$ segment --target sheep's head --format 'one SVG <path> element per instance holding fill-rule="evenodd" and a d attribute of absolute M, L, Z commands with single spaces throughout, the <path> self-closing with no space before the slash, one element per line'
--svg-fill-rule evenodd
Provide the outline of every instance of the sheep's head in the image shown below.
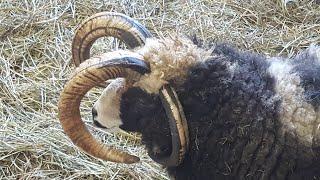
<path fill-rule="evenodd" d="M 130 163 L 138 162 L 139 158 L 106 146 L 95 139 L 86 128 L 80 116 L 79 107 L 81 99 L 93 87 L 98 85 L 103 86 L 107 80 L 115 79 L 106 87 L 101 96 L 95 104 L 92 111 L 94 124 L 100 127 L 114 130 L 120 128 L 129 131 L 150 131 L 150 135 L 153 129 L 147 128 L 147 123 L 140 123 L 151 117 L 157 117 L 156 121 L 149 121 L 153 123 L 158 123 L 164 130 L 162 135 L 154 137 L 161 137 L 169 134 L 171 135 L 155 141 L 145 143 L 152 151 L 148 153 L 156 161 L 167 166 L 176 166 L 181 162 L 188 147 L 188 132 L 182 107 L 172 86 L 179 87 L 186 75 L 186 69 L 201 59 L 205 59 L 200 55 L 206 55 L 185 39 L 171 39 L 157 40 L 152 38 L 150 32 L 137 22 L 128 17 L 115 13 L 99 13 L 89 18 L 78 28 L 72 45 L 73 61 L 78 67 L 63 89 L 59 103 L 59 111 L 60 121 L 66 134 L 70 137 L 74 144 L 89 154 L 102 159 L 115 162 Z M 90 49 L 95 40 L 104 36 L 111 36 L 121 39 L 131 48 L 136 48 L 134 52 L 121 50 L 104 54 L 97 57 L 90 58 Z M 151 112 L 160 114 L 158 116 L 145 116 Z M 171 147 L 164 146 L 171 142 Z M 130 112 L 130 106 L 134 108 Z M 141 118 L 133 118 L 138 115 Z M 138 49 L 140 45 L 145 45 Z"/>
<path fill-rule="evenodd" d="M 146 146 L 150 157 L 155 160 L 162 158 L 168 157 L 172 151 L 170 129 L 169 124 L 169 120 L 164 109 L 159 95 L 155 94 L 150 94 L 146 92 L 140 88 L 136 87 L 131 87 L 121 94 L 119 104 L 116 108 L 120 111 L 119 119 L 112 122 L 117 122 L 114 124 L 122 124 L 118 127 L 123 130 L 128 131 L 138 132 L 142 133 L 142 141 Z M 109 96 L 106 94 L 103 94 L 100 98 L 95 104 L 93 108 L 94 109 L 101 107 L 103 107 L 102 114 L 105 109 L 111 109 L 111 107 L 105 105 L 105 101 L 100 101 L 104 95 Z M 105 122 L 110 122 L 111 119 L 109 114 L 104 114 L 101 119 L 93 117 L 96 120 L 102 124 L 105 124 Z M 123 79 L 116 79 L 105 89 L 109 89 L 109 86 L 114 86 L 120 82 L 123 82 Z M 104 126 L 107 128 L 109 126 Z"/>
<path fill-rule="evenodd" d="M 126 131 L 137 132 L 142 132 L 142 141 L 146 146 L 149 154 L 152 159 L 156 160 L 170 155 L 172 150 L 170 130 L 167 116 L 161 102 L 159 95 L 155 94 L 150 94 L 138 87 L 129 87 L 128 83 L 125 78 L 117 78 L 117 79 L 110 81 L 110 83 L 104 90 L 99 98 L 95 103 L 92 109 L 92 116 L 94 124 L 98 127 L 105 129 L 110 132 L 117 131 L 119 128 Z"/>

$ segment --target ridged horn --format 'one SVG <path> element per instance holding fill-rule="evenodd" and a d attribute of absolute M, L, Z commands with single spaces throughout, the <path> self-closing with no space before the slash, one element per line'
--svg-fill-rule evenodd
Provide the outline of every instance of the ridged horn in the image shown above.
<path fill-rule="evenodd" d="M 59 119 L 65 133 L 67 134 L 74 144 L 88 154 L 101 159 L 108 161 L 123 163 L 127 163 L 128 164 L 138 162 L 139 158 L 105 145 L 94 138 L 88 130 L 81 118 L 79 108 L 81 100 L 88 91 L 99 84 L 107 80 L 122 77 L 129 79 L 133 77 L 137 77 L 137 74 L 141 75 L 150 72 L 149 66 L 143 61 L 143 57 L 137 54 L 124 51 L 115 51 L 117 52 L 107 53 L 98 57 L 89 59 L 79 66 L 66 84 L 60 96 L 58 107 L 59 113 Z"/>
<path fill-rule="evenodd" d="M 94 15 L 88 18 L 77 28 L 72 44 L 72 58 L 75 65 L 77 66 L 84 61 L 90 57 L 90 51 L 91 47 L 96 40 L 101 37 L 105 37 L 109 36 L 113 37 L 118 38 L 126 44 L 130 48 L 134 48 L 145 44 L 146 39 L 153 36 L 151 34 L 145 27 L 135 20 L 129 17 L 119 13 L 109 12 L 102 12 Z"/>
<path fill-rule="evenodd" d="M 185 154 L 187 153 L 189 146 L 189 136 L 188 127 L 184 112 L 182 106 L 176 93 L 173 87 L 168 85 L 164 85 L 160 91 L 160 97 L 168 118 L 172 141 L 172 151 L 169 157 L 156 158 L 152 158 L 157 162 L 165 166 L 170 167 L 174 167 L 179 165 L 184 159 Z"/>

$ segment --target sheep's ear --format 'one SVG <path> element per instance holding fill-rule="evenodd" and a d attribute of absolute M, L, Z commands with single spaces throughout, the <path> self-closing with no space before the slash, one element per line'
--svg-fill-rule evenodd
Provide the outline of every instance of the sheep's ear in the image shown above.
<path fill-rule="evenodd" d="M 189 136 L 187 122 L 181 104 L 177 95 L 174 89 L 170 85 L 166 85 L 162 87 L 160 93 L 160 97 L 165 110 L 168 117 L 172 140 L 172 151 L 169 157 L 154 159 L 157 162 L 168 167 L 178 166 L 182 162 L 187 151 L 189 146 Z"/>

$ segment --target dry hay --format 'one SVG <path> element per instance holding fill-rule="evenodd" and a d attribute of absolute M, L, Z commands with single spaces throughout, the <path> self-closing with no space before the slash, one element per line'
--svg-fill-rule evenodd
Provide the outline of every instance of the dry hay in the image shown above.
<path fill-rule="evenodd" d="M 138 20 L 159 37 L 178 32 L 191 36 L 196 34 L 198 38 L 205 39 L 204 44 L 214 41 L 228 41 L 234 43 L 237 47 L 270 55 L 292 55 L 311 44 L 320 42 L 320 13 L 319 0 L 306 0 L 302 1 L 284 0 L 237 0 L 213 1 L 182 0 L 173 2 L 140 0 L 124 0 L 112 1 L 88 0 L 76 2 L 72 0 L 27 0 L 23 1 L 13 0 L 0 0 L 0 7 L 0 175 L 0 179 L 80 179 L 84 178 L 133 179 L 168 179 L 166 173 L 159 165 L 152 162 L 141 145 L 138 135 L 125 133 L 111 134 L 93 128 L 91 123 L 90 110 L 101 89 L 97 89 L 89 93 L 82 105 L 82 111 L 89 128 L 104 141 L 125 150 L 142 158 L 142 162 L 134 165 L 124 165 L 100 161 L 81 153 L 70 141 L 63 132 L 57 118 L 57 103 L 60 92 L 70 73 L 75 68 L 70 62 L 71 53 L 70 47 L 75 28 L 83 19 L 97 12 L 106 11 L 114 11 L 124 13 Z M 112 47 L 117 47 L 115 41 L 109 38 L 105 38 L 94 45 L 94 53 L 107 51 Z"/>

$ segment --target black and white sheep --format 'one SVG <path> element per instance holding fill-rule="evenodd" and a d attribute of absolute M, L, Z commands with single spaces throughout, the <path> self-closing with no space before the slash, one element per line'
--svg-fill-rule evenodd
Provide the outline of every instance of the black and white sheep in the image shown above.
<path fill-rule="evenodd" d="M 127 51 L 119 51 L 105 54 L 99 57 L 92 58 L 82 63 L 66 86 L 62 93 L 59 106 L 61 122 L 66 132 L 75 144 L 94 156 L 111 161 L 131 163 L 139 160 L 135 157 L 103 146 L 96 147 L 98 143 L 89 133 L 78 133 L 86 130 L 79 113 L 79 103 L 85 93 L 94 86 L 103 82 L 107 79 L 122 77 L 114 80 L 107 86 L 93 108 L 93 116 L 95 124 L 100 127 L 111 129 L 120 128 L 127 131 L 139 132 L 151 158 L 157 160 L 172 156 L 173 146 L 173 135 L 170 122 L 170 118 L 159 93 L 164 85 L 169 85 L 174 88 L 182 107 L 187 124 L 189 144 L 181 162 L 175 166 L 167 167 L 169 174 L 176 179 L 320 179 L 320 47 L 314 45 L 291 59 L 279 57 L 267 57 L 263 55 L 240 51 L 225 44 L 218 44 L 208 49 L 201 48 L 188 39 L 180 37 L 157 39 L 149 36 L 141 43 L 137 43 L 133 52 Z M 143 27 L 139 24 L 133 31 Z M 115 157 L 109 157 L 111 150 Z M 121 15 L 113 15 L 118 17 L 125 17 Z"/>

